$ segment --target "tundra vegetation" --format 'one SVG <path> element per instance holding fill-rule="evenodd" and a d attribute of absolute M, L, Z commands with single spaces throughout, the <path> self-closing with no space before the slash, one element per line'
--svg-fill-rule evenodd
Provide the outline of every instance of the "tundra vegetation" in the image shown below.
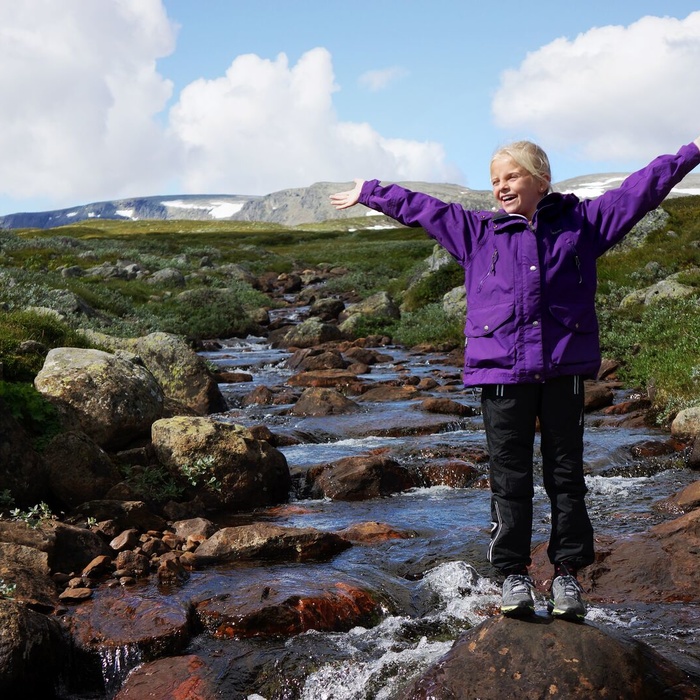
<path fill-rule="evenodd" d="M 114 336 L 133 337 L 156 331 L 174 332 L 195 342 L 209 338 L 243 336 L 256 330 L 256 312 L 273 304 L 255 280 L 316 267 L 342 268 L 346 273 L 331 277 L 323 293 L 361 299 L 386 290 L 402 307 L 401 319 L 371 320 L 355 330 L 360 335 L 379 333 L 390 336 L 394 342 L 412 346 L 426 343 L 447 348 L 462 344 L 463 319 L 447 314 L 442 305 L 442 295 L 461 283 L 462 272 L 455 262 L 424 278 L 419 277 L 435 244 L 419 229 L 369 227 L 367 216 L 292 228 L 263 223 L 183 221 L 88 221 L 55 229 L 0 231 L 0 397 L 36 440 L 38 448 L 58 426 L 58 419 L 31 384 L 49 349 L 61 346 L 91 346 L 82 329 L 98 330 Z M 680 409 L 700 404 L 700 196 L 671 199 L 639 225 L 627 240 L 600 259 L 598 299 L 603 355 L 620 361 L 619 379 L 651 397 L 660 422 L 667 422 Z M 622 304 L 632 294 L 670 277 L 691 290 L 684 298 L 658 298 L 653 304 L 642 299 Z M 106 273 L 110 265 L 135 270 L 131 278 Z"/>

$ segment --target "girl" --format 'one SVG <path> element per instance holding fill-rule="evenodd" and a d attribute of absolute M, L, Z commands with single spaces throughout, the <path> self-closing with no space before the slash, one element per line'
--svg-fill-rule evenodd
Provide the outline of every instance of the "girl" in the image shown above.
<path fill-rule="evenodd" d="M 658 207 L 673 187 L 700 162 L 700 136 L 673 155 L 663 155 L 627 178 L 620 187 L 591 200 L 551 191 L 551 171 L 546 153 L 537 145 L 523 140 L 497 150 L 490 163 L 492 189 L 499 211 L 472 211 L 396 185 L 381 186 L 379 180 L 355 180 L 354 189 L 331 195 L 331 203 L 339 210 L 361 203 L 409 226 L 421 226 L 464 267 L 467 298 L 466 339 L 463 377 L 465 386 L 482 386 L 482 409 L 490 460 L 492 530 L 488 560 L 504 574 L 501 611 L 506 615 L 519 616 L 534 613 L 533 583 L 528 574 L 533 514 L 533 452 L 537 420 L 540 428 L 544 486 L 551 504 L 551 533 L 547 552 L 554 569 L 548 610 L 555 616 L 579 620 L 587 614 L 576 573 L 594 561 L 593 534 L 584 499 L 586 492 L 583 469 L 583 379 L 596 377 L 601 361 L 595 303 L 597 258 L 619 241 L 648 212 Z"/>

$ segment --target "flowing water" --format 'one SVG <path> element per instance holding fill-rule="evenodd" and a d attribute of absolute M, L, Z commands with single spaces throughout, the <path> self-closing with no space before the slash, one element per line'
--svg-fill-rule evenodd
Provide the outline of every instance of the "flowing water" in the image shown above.
<path fill-rule="evenodd" d="M 388 498 L 357 502 L 294 499 L 294 508 L 274 509 L 256 516 L 279 524 L 335 531 L 357 522 L 378 521 L 417 533 L 413 538 L 352 547 L 328 563 L 237 569 L 201 573 L 190 585 L 212 591 L 233 588 L 258 576 L 260 581 L 319 579 L 356 581 L 384 594 L 388 602 L 383 622 L 371 629 L 357 628 L 345 633 L 309 632 L 281 642 L 214 642 L 202 635 L 192 646 L 193 650 L 230 655 L 229 687 L 250 700 L 296 698 L 307 700 L 391 700 L 408 681 L 445 653 L 459 633 L 494 614 L 500 598 L 495 573 L 485 560 L 490 517 L 488 488 L 419 488 Z M 284 367 L 285 351 L 270 348 L 262 338 L 231 342 L 220 351 L 206 354 L 207 359 L 227 369 L 246 370 L 253 381 L 222 387 L 233 409 L 221 418 L 249 425 L 266 423 L 274 432 L 296 437 L 300 443 L 282 449 L 293 472 L 302 472 L 310 466 L 379 450 L 405 464 L 429 463 L 432 459 L 457 458 L 464 449 L 486 449 L 481 418 L 440 421 L 424 434 L 433 417 L 415 410 L 411 402 L 362 404 L 363 413 L 323 418 L 301 418 L 287 415 L 288 406 L 240 408 L 240 398 L 258 384 L 281 385 L 290 374 Z M 590 515 L 597 533 L 621 536 L 643 531 L 665 518 L 650 506 L 697 479 L 678 462 L 660 471 L 633 458 L 629 448 L 645 441 L 664 441 L 668 435 L 653 429 L 597 428 L 589 415 L 585 446 Z M 700 606 L 687 604 L 639 605 L 591 606 L 589 620 L 622 630 L 644 641 L 689 670 L 700 671 Z M 410 353 L 397 348 L 382 348 L 394 361 L 373 367 L 365 381 L 383 381 L 404 376 L 455 375 L 455 368 L 442 365 L 440 356 Z M 549 526 L 548 502 L 539 477 L 536 489 L 534 543 L 547 540 Z M 449 396 L 478 408 L 478 393 L 463 389 Z M 620 476 L 646 472 L 650 476 Z M 536 475 L 539 457 L 536 444 Z"/>
<path fill-rule="evenodd" d="M 261 519 L 281 525 L 335 531 L 360 522 L 383 522 L 416 536 L 368 545 L 357 544 L 326 563 L 222 566 L 198 572 L 169 595 L 186 603 L 253 585 L 302 588 L 310 581 L 341 581 L 373 590 L 384 600 L 382 620 L 372 628 L 357 627 L 345 633 L 309 632 L 287 639 L 217 639 L 205 633 L 193 638 L 185 652 L 204 655 L 217 668 L 222 697 L 255 700 L 391 700 L 415 677 L 446 652 L 460 633 L 495 614 L 501 597 L 496 574 L 485 559 L 490 524 L 489 493 L 483 481 L 472 488 L 418 488 L 386 498 L 355 502 L 304 499 L 293 493 L 291 505 L 231 518 L 230 524 Z M 249 372 L 251 381 L 221 386 L 232 409 L 216 418 L 250 426 L 265 424 L 276 434 L 294 438 L 295 444 L 282 448 L 293 474 L 301 474 L 312 465 L 378 451 L 406 465 L 428 464 L 435 460 L 456 459 L 466 451 L 485 450 L 485 437 L 480 416 L 457 419 L 418 412 L 412 402 L 362 403 L 362 412 L 323 418 L 302 418 L 288 415 L 288 405 L 241 408 L 243 396 L 259 385 L 281 386 L 292 373 L 284 367 L 288 352 L 270 347 L 262 337 L 226 341 L 220 351 L 203 353 L 207 360 L 226 370 Z M 679 464 L 662 470 L 640 469 L 629 448 L 648 440 L 663 441 L 668 436 L 652 429 L 597 428 L 589 415 L 585 446 L 590 515 L 597 533 L 621 536 L 643 531 L 664 518 L 651 505 L 695 480 L 697 476 Z M 700 671 L 700 606 L 695 604 L 631 605 L 592 605 L 588 619 L 641 639 L 689 670 Z M 458 368 L 445 366 L 440 355 L 416 354 L 391 347 L 380 349 L 393 360 L 376 366 L 363 379 L 372 382 L 411 376 L 458 377 Z M 138 658 L 112 652 L 105 656 L 103 670 L 108 698 Z M 548 502 L 538 476 L 535 498 L 534 544 L 547 540 L 549 524 Z M 462 389 L 447 395 L 478 410 L 478 393 Z M 162 598 L 164 594 L 153 582 L 140 586 L 139 595 Z M 539 614 L 543 614 L 545 600 L 539 600 Z M 486 462 L 478 465 L 486 473 Z"/>

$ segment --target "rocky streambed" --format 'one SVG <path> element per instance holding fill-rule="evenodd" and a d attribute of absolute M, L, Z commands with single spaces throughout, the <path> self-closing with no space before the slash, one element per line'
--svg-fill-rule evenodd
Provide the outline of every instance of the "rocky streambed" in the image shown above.
<path fill-rule="evenodd" d="M 585 625 L 552 622 L 543 609 L 550 573 L 544 550 L 548 533 L 548 503 L 539 478 L 536 493 L 534 572 L 540 597 L 538 615 L 529 622 L 502 619 L 498 613 L 500 579 L 485 560 L 489 520 L 488 461 L 477 393 L 461 388 L 458 354 L 397 348 L 378 337 L 358 342 L 327 340 L 306 348 L 282 347 L 266 336 L 213 343 L 199 354 L 215 366 L 227 408 L 204 419 L 186 415 L 158 428 L 159 460 L 176 459 L 178 440 L 199 420 L 230 427 L 226 445 L 244 445 L 249 462 L 245 485 L 215 473 L 192 502 L 157 513 L 126 493 L 81 504 L 74 518 L 33 528 L 22 522 L 1 523 L 3 565 L 9 564 L 25 600 L 0 600 L 0 616 L 7 632 L 0 661 L 16 665 L 5 686 L 63 699 L 216 698 L 335 700 L 467 697 L 465 688 L 481 697 L 542 697 L 543 687 L 553 697 L 700 697 L 700 601 L 697 564 L 700 530 L 697 472 L 689 467 L 690 444 L 646 424 L 646 401 L 624 392 L 611 374 L 587 385 L 586 467 L 590 509 L 597 536 L 598 559 L 582 578 L 592 607 Z M 280 479 L 285 495 L 242 508 L 213 508 L 231 493 L 254 493 L 257 474 L 260 489 L 275 493 Z M 282 454 L 289 470 L 283 473 L 262 459 L 269 449 Z M 33 573 L 42 565 L 51 578 L 42 585 Z M 303 320 L 306 308 L 291 311 Z"/>

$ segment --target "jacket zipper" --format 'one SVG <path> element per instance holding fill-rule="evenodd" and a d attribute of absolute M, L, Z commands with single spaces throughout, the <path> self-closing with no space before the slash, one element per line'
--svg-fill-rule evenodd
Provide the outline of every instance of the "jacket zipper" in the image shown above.
<path fill-rule="evenodd" d="M 579 284 L 582 284 L 583 281 L 581 269 L 581 261 L 579 257 L 576 249 L 573 243 L 569 241 L 569 245 L 574 253 L 574 259 L 578 274 L 579 280 Z"/>
<path fill-rule="evenodd" d="M 481 290 L 483 285 L 489 276 L 495 273 L 495 269 L 496 263 L 498 259 L 498 250 L 494 248 L 493 254 L 491 260 L 491 264 L 489 269 L 485 276 L 481 279 L 477 289 L 478 294 Z"/>

